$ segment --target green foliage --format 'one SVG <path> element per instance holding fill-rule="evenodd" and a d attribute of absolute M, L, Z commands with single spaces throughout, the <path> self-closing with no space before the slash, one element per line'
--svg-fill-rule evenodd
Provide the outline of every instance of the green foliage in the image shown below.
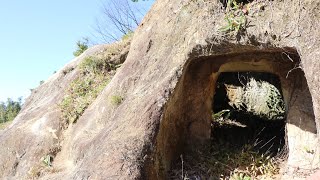
<path fill-rule="evenodd" d="M 108 71 L 116 69 L 116 66 L 110 63 L 105 60 L 90 56 L 86 58 L 79 64 L 79 68 L 81 71 L 80 77 L 76 79 L 71 83 L 67 93 L 63 100 L 60 104 L 60 106 L 62 113 L 62 118 L 65 124 L 70 124 L 75 123 L 88 107 L 97 97 L 104 88 L 109 82 L 109 76 Z"/>
<path fill-rule="evenodd" d="M 247 175 L 244 173 L 234 173 L 230 178 L 230 180 L 251 180 L 251 177 Z"/>
<path fill-rule="evenodd" d="M 94 100 L 108 83 L 108 78 L 104 77 L 103 75 L 99 74 L 100 75 L 82 77 L 77 79 L 71 83 L 70 87 L 68 91 L 68 95 L 64 97 L 63 101 L 61 102 L 60 106 L 62 110 L 62 118 L 66 121 L 64 122 L 68 124 L 75 123 L 77 120 Z"/>
<path fill-rule="evenodd" d="M 12 122 L 10 121 L 8 121 L 4 123 L 0 122 L 0 130 L 2 130 L 9 126 Z"/>
<path fill-rule="evenodd" d="M 225 109 L 225 110 L 220 111 L 216 113 L 213 113 L 212 115 L 212 119 L 213 121 L 217 121 L 221 119 L 221 118 L 225 118 L 223 117 L 226 113 L 227 117 L 226 117 L 227 119 L 230 115 L 230 110 L 229 109 Z"/>
<path fill-rule="evenodd" d="M 245 29 L 246 27 L 246 23 L 247 23 L 245 14 L 242 9 L 242 4 L 239 4 L 235 1 L 237 0 L 228 0 L 227 5 L 227 14 L 226 12 L 225 18 L 227 25 L 221 28 L 220 31 L 227 33 L 229 33 L 233 32 L 237 35 L 240 31 Z"/>
<path fill-rule="evenodd" d="M 104 71 L 116 70 L 118 67 L 117 65 L 110 63 L 103 59 L 91 56 L 90 57 L 86 57 L 81 63 L 79 66 L 80 69 L 84 72 L 91 74 L 98 74 Z"/>
<path fill-rule="evenodd" d="M 76 51 L 73 52 L 73 55 L 76 57 L 81 55 L 84 51 L 88 49 L 88 40 L 89 42 L 88 38 L 84 38 L 83 41 L 77 41 L 77 44 L 76 42 L 77 47 Z"/>
<path fill-rule="evenodd" d="M 236 121 L 236 120 L 229 119 L 232 113 L 233 112 L 228 109 L 224 109 L 226 110 L 222 110 L 216 113 L 213 112 L 212 115 L 212 123 L 213 123 L 219 126 L 230 125 L 232 125 L 240 127 L 246 127 L 246 125 Z"/>
<path fill-rule="evenodd" d="M 11 121 L 17 116 L 21 109 L 21 99 L 20 97 L 18 101 L 14 101 L 11 99 L 9 97 L 6 103 L 2 102 L 0 102 L 0 123 L 4 123 L 10 121 Z"/>
<path fill-rule="evenodd" d="M 111 102 L 112 104 L 117 106 L 121 104 L 124 99 L 122 96 L 117 95 L 113 95 L 112 97 L 111 95 Z"/>
<path fill-rule="evenodd" d="M 0 108 L 0 119 L 1 123 L 3 123 L 7 121 L 6 114 L 7 110 L 6 105 L 2 102 L 1 101 Z"/>
<path fill-rule="evenodd" d="M 124 41 L 130 38 L 134 35 L 134 32 L 130 30 L 129 29 L 129 33 L 128 31 L 125 35 L 122 36 L 122 40 L 124 40 Z"/>
<path fill-rule="evenodd" d="M 49 155 L 45 155 L 47 156 L 44 156 L 42 161 L 47 167 L 51 167 L 52 165 L 52 160 L 53 158 Z"/>

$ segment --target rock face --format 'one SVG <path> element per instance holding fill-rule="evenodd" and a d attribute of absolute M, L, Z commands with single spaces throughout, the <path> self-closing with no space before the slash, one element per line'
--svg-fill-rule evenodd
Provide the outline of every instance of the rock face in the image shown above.
<path fill-rule="evenodd" d="M 68 65 L 35 90 L 26 102 L 23 109 L 10 127 L 0 132 L 0 176 L 5 179 L 30 179 L 34 178 L 51 179 L 166 179 L 171 163 L 179 157 L 183 150 L 206 142 L 210 136 L 210 120 L 215 83 L 220 73 L 245 71 L 266 72 L 277 75 L 280 80 L 287 111 L 287 132 L 289 155 L 284 172 L 284 180 L 287 176 L 296 177 L 305 177 L 319 166 L 320 97 L 318 91 L 320 84 L 320 63 L 318 59 L 320 50 L 319 28 L 320 8 L 320 1 L 307 1 L 289 0 L 266 2 L 255 1 L 250 4 L 247 19 L 248 25 L 242 33 L 226 35 L 221 29 L 225 24 L 225 12 L 221 3 L 216 1 L 170 0 L 157 1 L 134 34 L 126 60 L 108 85 L 77 121 L 66 129 L 60 129 L 60 111 L 58 105 L 62 100 L 67 87 L 79 74 L 77 66 L 84 57 L 102 51 L 101 47 L 94 47 Z M 53 155 L 52 167 L 41 167 L 42 158 L 49 154 Z M 119 103 L 113 103 L 114 97 L 121 97 Z"/>

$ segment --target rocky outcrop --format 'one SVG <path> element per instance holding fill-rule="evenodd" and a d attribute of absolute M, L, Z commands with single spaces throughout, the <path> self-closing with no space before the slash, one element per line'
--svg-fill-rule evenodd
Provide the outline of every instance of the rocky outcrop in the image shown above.
<path fill-rule="evenodd" d="M 289 157 L 284 174 L 288 176 L 303 177 L 308 176 L 305 171 L 311 172 L 319 167 L 319 143 L 320 111 L 318 90 L 320 83 L 320 63 L 317 58 L 320 52 L 319 27 L 319 19 L 320 1 L 291 1 L 287 0 L 267 2 L 253 1 L 250 5 L 246 28 L 240 33 L 226 35 L 221 29 L 225 24 L 225 12 L 221 3 L 214 1 L 165 0 L 156 2 L 141 24 L 135 32 L 127 59 L 108 85 L 77 121 L 65 130 L 59 130 L 59 111 L 57 105 L 62 99 L 65 87 L 78 75 L 76 66 L 85 54 L 66 66 L 75 69 L 65 74 L 60 71 L 37 89 L 27 101 L 23 109 L 12 125 L 0 134 L 0 174 L 4 177 L 16 179 L 27 178 L 42 157 L 54 149 L 59 141 L 59 151 L 55 153 L 51 168 L 42 170 L 39 178 L 48 179 L 165 179 L 171 164 L 187 147 L 206 142 L 210 135 L 210 121 L 215 82 L 220 72 L 235 71 L 252 71 L 273 73 L 279 76 L 288 113 L 287 118 L 287 129 Z M 116 97 L 120 97 L 118 103 L 112 103 Z"/>
<path fill-rule="evenodd" d="M 63 143 L 65 130 L 63 125 L 60 105 L 67 93 L 68 88 L 76 79 L 80 77 L 80 73 L 79 64 L 89 57 L 98 57 L 112 63 L 118 64 L 123 63 L 128 52 L 130 41 L 114 43 L 113 45 L 101 45 L 95 46 L 87 50 L 80 56 L 74 59 L 59 71 L 54 74 L 45 82 L 33 91 L 24 104 L 23 108 L 12 124 L 6 129 L 0 133 L 0 142 L 1 146 L 0 153 L 0 161 L 1 166 L 0 170 L 2 178 L 9 179 L 30 179 L 37 178 L 53 170 L 45 166 L 43 161 L 47 156 L 51 156 L 51 161 L 55 162 L 55 156 L 60 153 Z"/>

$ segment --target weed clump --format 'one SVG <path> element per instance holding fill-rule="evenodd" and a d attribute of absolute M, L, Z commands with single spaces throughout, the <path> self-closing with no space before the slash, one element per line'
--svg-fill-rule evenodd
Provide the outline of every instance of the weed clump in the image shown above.
<path fill-rule="evenodd" d="M 242 3 L 237 3 L 237 1 L 235 0 L 228 0 L 227 3 L 225 19 L 227 24 L 224 27 L 220 28 L 220 31 L 226 33 L 233 33 L 238 36 L 239 32 L 244 31 L 247 25 L 247 20 L 245 14 L 246 16 L 247 11 L 244 7 Z"/>
<path fill-rule="evenodd" d="M 97 97 L 104 88 L 108 83 L 112 74 L 117 68 L 117 66 L 108 62 L 104 59 L 93 57 L 92 56 L 86 58 L 79 64 L 79 68 L 81 72 L 79 77 L 73 81 L 67 91 L 67 95 L 65 96 L 63 100 L 60 104 L 60 106 L 62 113 L 63 124 L 67 125 L 70 124 L 75 123 L 88 107 Z"/>
<path fill-rule="evenodd" d="M 86 38 L 85 37 L 83 41 L 77 41 L 77 42 L 76 44 L 77 48 L 73 53 L 74 56 L 76 57 L 81 55 L 84 51 L 88 49 L 88 41 L 90 41 Z"/>
<path fill-rule="evenodd" d="M 120 105 L 124 99 L 122 96 L 118 95 L 115 95 L 111 96 L 111 103 L 116 106 Z"/>
<path fill-rule="evenodd" d="M 62 118 L 64 119 L 65 123 L 70 124 L 75 123 L 77 120 L 103 89 L 108 83 L 108 78 L 101 75 L 97 75 L 95 79 L 94 79 L 90 77 L 84 77 L 83 79 L 79 78 L 72 82 L 68 91 L 68 95 L 64 97 L 64 98 L 60 106 L 62 110 Z"/>
<path fill-rule="evenodd" d="M 85 58 L 79 66 L 79 67 L 82 71 L 83 72 L 89 74 L 99 74 L 104 72 L 108 72 L 114 70 L 115 70 L 120 66 L 114 65 L 116 64 L 106 62 L 106 60 L 104 59 L 91 56 L 86 58 Z"/>

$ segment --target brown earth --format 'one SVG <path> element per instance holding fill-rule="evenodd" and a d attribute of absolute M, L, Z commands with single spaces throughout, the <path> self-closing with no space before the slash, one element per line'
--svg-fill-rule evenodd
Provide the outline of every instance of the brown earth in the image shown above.
<path fill-rule="evenodd" d="M 320 63 L 318 59 L 320 54 L 320 20 L 320 1 L 305 0 L 257 1 L 252 2 L 247 16 L 248 24 L 244 31 L 237 36 L 224 34 L 219 29 L 225 25 L 225 11 L 220 2 L 204 0 L 165 0 L 156 2 L 141 24 L 135 32 L 127 59 L 108 85 L 77 122 L 64 130 L 60 129 L 60 111 L 58 105 L 61 101 L 67 87 L 78 75 L 77 65 L 84 57 L 94 53 L 99 53 L 104 48 L 108 49 L 108 45 L 91 48 L 83 55 L 73 61 L 35 90 L 26 102 L 21 112 L 11 125 L 0 133 L 0 176 L 5 179 L 30 179 L 34 178 L 51 179 L 165 179 L 172 163 L 188 148 L 196 148 L 207 142 L 210 136 L 210 115 L 215 82 L 220 72 L 252 71 L 273 73 L 279 76 L 288 112 L 287 123 L 287 131 L 289 155 L 286 165 L 282 171 L 282 179 L 305 178 L 319 168 L 319 160 L 320 98 L 318 89 L 320 85 Z M 55 157 L 51 168 L 40 168 L 41 158 L 54 150 Z M 114 96 L 124 97 L 120 105 L 114 105 L 110 100 Z M 34 175 L 38 167 L 40 174 Z"/>

